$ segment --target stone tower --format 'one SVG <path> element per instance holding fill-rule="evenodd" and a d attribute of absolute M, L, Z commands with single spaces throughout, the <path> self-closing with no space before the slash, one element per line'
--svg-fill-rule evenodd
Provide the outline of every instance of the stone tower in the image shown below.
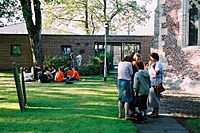
<path fill-rule="evenodd" d="M 200 79 L 200 0 L 157 0 L 157 7 L 155 11 L 155 21 L 154 38 L 151 49 L 151 52 L 158 52 L 160 56 L 160 60 L 163 64 L 165 71 L 165 77 L 170 80 L 172 84 L 176 82 L 181 88 L 187 91 L 191 88 L 198 87 Z M 200 87 L 196 91 L 200 91 Z"/>

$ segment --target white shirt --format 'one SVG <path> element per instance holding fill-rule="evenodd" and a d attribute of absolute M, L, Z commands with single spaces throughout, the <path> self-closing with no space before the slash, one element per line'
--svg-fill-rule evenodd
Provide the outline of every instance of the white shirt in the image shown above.
<path fill-rule="evenodd" d="M 131 62 L 129 62 L 123 61 L 125 62 L 120 61 L 118 65 L 118 79 L 131 80 L 131 77 L 133 73 L 132 66 Z"/>

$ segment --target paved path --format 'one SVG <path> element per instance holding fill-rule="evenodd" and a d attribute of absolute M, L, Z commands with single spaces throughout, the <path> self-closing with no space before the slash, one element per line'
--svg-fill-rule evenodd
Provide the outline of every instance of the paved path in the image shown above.
<path fill-rule="evenodd" d="M 136 123 L 136 127 L 138 128 L 138 133 L 189 133 L 189 131 L 179 124 L 174 118 L 170 117 L 170 115 L 166 113 L 166 111 L 161 109 L 163 108 L 161 106 L 160 110 L 160 114 L 159 118 L 150 118 L 146 121 L 143 123 Z"/>

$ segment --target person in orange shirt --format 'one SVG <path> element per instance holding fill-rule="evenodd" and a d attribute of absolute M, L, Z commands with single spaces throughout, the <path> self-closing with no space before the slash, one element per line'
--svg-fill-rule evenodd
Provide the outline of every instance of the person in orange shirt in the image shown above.
<path fill-rule="evenodd" d="M 73 71 L 69 69 L 68 71 L 67 69 L 67 77 L 72 77 L 73 75 Z"/>
<path fill-rule="evenodd" d="M 76 80 L 80 80 L 80 78 L 79 74 L 76 70 L 75 67 L 72 68 L 73 74 L 69 79 L 69 81 Z"/>
<path fill-rule="evenodd" d="M 56 82 L 60 82 L 64 81 L 64 74 L 61 70 L 61 68 L 58 68 L 58 71 L 56 72 L 55 79 Z"/>

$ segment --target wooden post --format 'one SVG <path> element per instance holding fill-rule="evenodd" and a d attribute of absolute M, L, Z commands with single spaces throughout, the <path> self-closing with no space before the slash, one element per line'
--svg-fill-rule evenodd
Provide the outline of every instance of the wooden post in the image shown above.
<path fill-rule="evenodd" d="M 12 66 L 14 77 L 15 82 L 17 91 L 18 99 L 21 112 L 24 112 L 25 109 L 23 96 L 21 88 L 20 80 L 19 75 L 15 61 L 14 63 L 13 61 Z"/>
<path fill-rule="evenodd" d="M 21 75 L 22 89 L 23 94 L 24 98 L 24 105 L 28 104 L 27 103 L 26 94 L 25 84 L 24 79 L 24 67 L 21 67 L 20 69 Z"/>

